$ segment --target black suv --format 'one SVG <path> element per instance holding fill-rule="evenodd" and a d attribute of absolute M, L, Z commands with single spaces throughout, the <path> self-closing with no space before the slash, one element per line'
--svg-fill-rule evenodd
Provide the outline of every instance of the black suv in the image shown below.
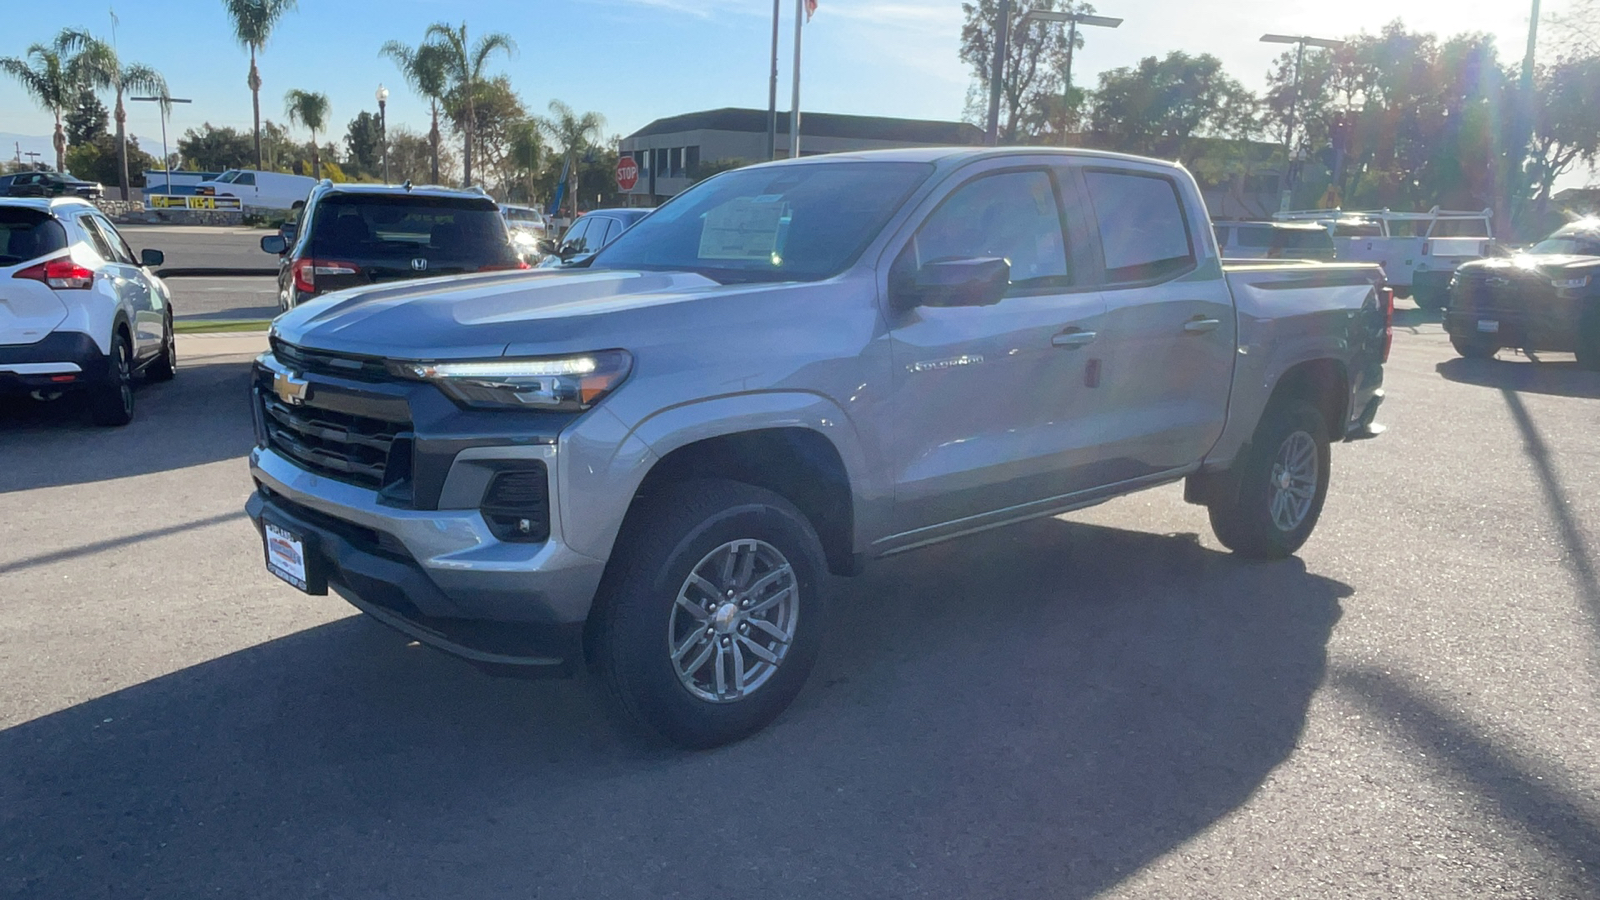
<path fill-rule="evenodd" d="M 69 175 L 53 171 L 18 172 L 9 182 L 6 193 L 12 197 L 44 197 L 75 196 L 90 200 L 99 199 L 104 191 L 99 183 L 84 181 Z"/>
<path fill-rule="evenodd" d="M 314 187 L 296 225 L 260 239 L 262 250 L 280 255 L 279 306 L 283 311 L 323 293 L 382 282 L 442 276 L 489 270 L 528 268 L 516 255 L 497 204 L 483 192 L 430 186 L 335 184 L 326 180 Z"/>

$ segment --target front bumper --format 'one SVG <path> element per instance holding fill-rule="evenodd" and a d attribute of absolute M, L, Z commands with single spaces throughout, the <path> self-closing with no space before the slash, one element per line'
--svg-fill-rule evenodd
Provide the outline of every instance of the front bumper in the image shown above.
<path fill-rule="evenodd" d="M 107 357 L 88 334 L 76 332 L 53 332 L 34 344 L 0 345 L 0 393 L 24 393 L 40 390 L 61 391 L 101 383 L 109 369 Z"/>

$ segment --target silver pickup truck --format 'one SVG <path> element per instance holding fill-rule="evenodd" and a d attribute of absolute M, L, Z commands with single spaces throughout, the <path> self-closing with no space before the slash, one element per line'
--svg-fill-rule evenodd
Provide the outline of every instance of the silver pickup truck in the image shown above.
<path fill-rule="evenodd" d="M 378 284 L 330 294 L 279 317 L 253 374 L 252 518 L 262 533 L 268 570 L 305 592 L 336 591 L 364 612 L 421 642 L 502 672 L 595 671 L 627 714 L 676 745 L 705 748 L 760 730 L 792 701 L 814 664 L 825 624 L 827 573 L 853 574 L 867 561 L 1013 522 L 1080 509 L 1129 492 L 1186 479 L 1185 498 L 1206 505 L 1219 540 L 1241 555 L 1270 559 L 1295 552 L 1315 527 L 1329 483 L 1330 443 L 1372 433 L 1390 338 L 1391 299 L 1377 266 L 1280 262 L 1222 264 L 1196 184 L 1179 166 L 1090 151 L 961 149 L 843 153 L 721 173 L 670 201 L 579 268 Z"/>

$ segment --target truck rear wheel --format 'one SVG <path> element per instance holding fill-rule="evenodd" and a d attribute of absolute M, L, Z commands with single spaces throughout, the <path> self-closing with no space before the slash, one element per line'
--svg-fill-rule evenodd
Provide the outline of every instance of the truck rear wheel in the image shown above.
<path fill-rule="evenodd" d="M 1326 421 L 1317 407 L 1302 398 L 1270 405 L 1239 464 L 1237 495 L 1211 503 L 1208 514 L 1215 534 L 1225 546 L 1242 556 L 1261 559 L 1276 559 L 1290 556 L 1304 544 L 1314 529 L 1323 506 L 1328 485 L 1330 445 Z"/>
<path fill-rule="evenodd" d="M 620 536 L 597 602 L 590 652 L 610 695 L 627 717 L 681 748 L 703 749 L 736 741 L 765 727 L 789 705 L 801 689 L 818 655 L 823 631 L 825 561 L 820 541 L 808 520 L 790 502 L 770 491 L 727 480 L 697 480 L 676 484 L 648 498 Z"/>

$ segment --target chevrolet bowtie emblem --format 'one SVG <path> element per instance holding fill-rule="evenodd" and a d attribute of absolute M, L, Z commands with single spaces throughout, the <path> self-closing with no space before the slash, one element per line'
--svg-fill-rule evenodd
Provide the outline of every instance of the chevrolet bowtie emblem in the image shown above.
<path fill-rule="evenodd" d="M 310 397 L 310 387 L 307 381 L 287 372 L 277 372 L 274 377 L 273 390 L 284 403 L 291 405 L 299 405 Z"/>

